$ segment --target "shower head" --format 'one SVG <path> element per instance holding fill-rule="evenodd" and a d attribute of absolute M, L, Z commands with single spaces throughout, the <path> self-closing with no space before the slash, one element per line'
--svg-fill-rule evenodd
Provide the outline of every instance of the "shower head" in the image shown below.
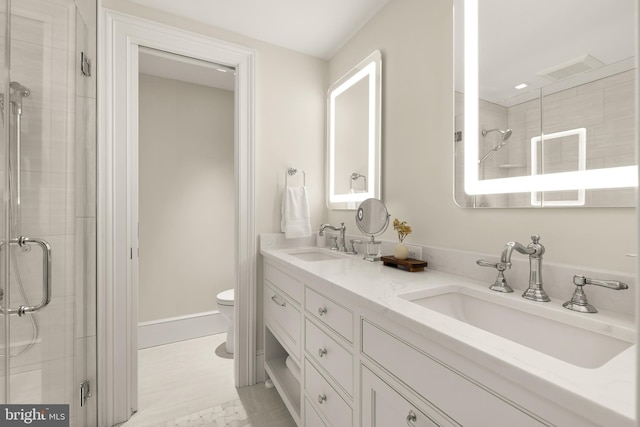
<path fill-rule="evenodd" d="M 10 88 L 20 95 L 22 97 L 28 97 L 31 93 L 30 89 L 16 81 L 12 81 L 11 83 L 10 81 Z"/>
<path fill-rule="evenodd" d="M 500 143 L 487 152 L 479 161 L 479 164 L 481 164 L 488 158 L 496 152 L 502 149 L 506 145 L 508 140 L 512 134 L 512 129 L 508 129 L 504 131 L 496 128 L 496 129 L 487 130 L 483 130 L 481 135 L 485 136 L 489 133 L 495 131 L 499 132 L 501 135 Z"/>
<path fill-rule="evenodd" d="M 499 132 L 501 135 L 501 139 L 502 141 L 506 141 L 511 137 L 512 133 L 512 129 L 503 130 L 496 128 L 488 130 L 482 130 L 482 136 L 486 136 L 488 134 L 492 132 Z"/>

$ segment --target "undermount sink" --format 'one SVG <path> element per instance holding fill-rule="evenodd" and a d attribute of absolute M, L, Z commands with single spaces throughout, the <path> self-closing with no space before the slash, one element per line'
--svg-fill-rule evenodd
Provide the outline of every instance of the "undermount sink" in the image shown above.
<path fill-rule="evenodd" d="M 400 297 L 427 309 L 432 310 L 540 352 L 580 367 L 593 369 L 601 366 L 634 344 L 632 336 L 617 337 L 598 332 L 611 330 L 610 326 L 593 318 L 580 318 L 580 314 L 555 310 L 547 310 L 534 304 L 542 304 L 506 297 L 502 294 L 491 294 L 475 289 L 458 286 L 447 286 L 439 289 L 420 291 L 400 295 Z"/>
<path fill-rule="evenodd" d="M 309 248 L 305 249 L 298 249 L 288 252 L 288 254 L 295 257 L 305 261 L 321 261 L 341 259 L 345 257 L 345 255 L 325 249 L 319 248 Z"/>

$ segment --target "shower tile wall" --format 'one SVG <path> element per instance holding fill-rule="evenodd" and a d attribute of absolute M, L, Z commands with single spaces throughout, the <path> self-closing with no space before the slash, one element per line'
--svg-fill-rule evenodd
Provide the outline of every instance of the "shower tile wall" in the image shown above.
<path fill-rule="evenodd" d="M 604 79 L 545 96 L 542 102 L 542 114 L 540 100 L 536 99 L 507 108 L 490 102 L 480 100 L 480 126 L 485 129 L 498 128 L 503 129 L 512 128 L 513 132 L 508 144 L 483 162 L 480 172 L 484 178 L 494 178 L 529 175 L 531 162 L 530 147 L 532 138 L 540 135 L 541 115 L 545 134 L 585 127 L 587 131 L 587 169 L 633 165 L 635 160 L 634 149 L 634 116 L 635 70 L 630 70 Z M 552 171 L 565 171 L 576 170 L 577 158 L 577 141 L 549 141 L 545 146 L 545 162 Z M 634 189 L 616 189 L 612 190 L 589 190 L 586 194 L 587 206 L 610 206 L 618 204 L 620 200 L 628 200 L 632 207 Z M 494 207 L 522 207 L 531 205 L 530 192 L 505 195 L 485 195 L 475 198 L 478 205 Z M 493 133 L 481 139 L 480 154 L 484 154 L 499 143 L 499 134 Z M 576 191 L 547 193 L 543 196 L 546 200 L 576 200 Z M 461 143 L 456 143 L 456 182 L 462 182 L 462 162 Z M 456 200 L 467 200 L 467 206 L 473 206 L 473 197 L 464 195 L 464 190 L 460 185 L 456 190 Z M 463 112 L 463 95 L 456 92 L 456 112 Z M 462 130 L 464 118 L 461 113 L 456 114 L 456 130 Z"/>
<path fill-rule="evenodd" d="M 542 106 L 543 133 L 547 134 L 579 128 L 586 128 L 587 140 L 587 159 L 586 168 L 591 169 L 621 166 L 629 166 L 635 164 L 635 127 L 634 118 L 635 70 L 630 70 L 613 76 L 549 95 L 544 96 Z M 508 108 L 508 122 L 513 131 L 512 140 L 507 147 L 508 163 L 530 164 L 530 138 L 540 135 L 540 105 L 538 99 Z M 577 158 L 577 145 L 575 141 L 556 144 L 549 142 L 545 145 L 545 162 L 552 162 L 552 171 L 565 171 L 576 170 Z M 633 203 L 633 189 L 588 191 L 586 204 L 590 206 L 609 206 L 624 193 L 628 200 Z M 509 206 L 521 206 L 530 201 L 530 193 L 509 195 Z M 576 192 L 560 192 L 556 194 L 545 194 L 545 200 L 576 200 Z M 516 176 L 530 173 L 530 168 L 508 169 L 508 176 Z"/>
<path fill-rule="evenodd" d="M 11 360 L 11 403 L 71 403 L 71 425 L 90 426 L 96 424 L 95 399 L 90 399 L 84 408 L 79 408 L 77 396 L 79 382 L 89 379 L 96 385 L 95 368 L 96 323 L 95 318 L 95 251 L 96 211 L 95 207 L 96 103 L 95 74 L 91 78 L 80 75 L 80 51 L 96 61 L 96 0 L 21 0 L 12 4 L 11 79 L 29 87 L 31 94 L 23 99 L 21 175 L 22 181 L 22 225 L 20 234 L 46 239 L 52 247 L 52 299 L 50 305 L 34 316 L 38 326 L 38 340 L 32 349 Z M 39 302 L 42 296 L 42 254 L 38 247 L 19 256 L 20 274 L 30 303 Z M 12 344 L 28 342 L 33 333 L 26 317 L 11 317 Z M 11 285 L 11 306 L 23 305 L 15 285 Z"/>

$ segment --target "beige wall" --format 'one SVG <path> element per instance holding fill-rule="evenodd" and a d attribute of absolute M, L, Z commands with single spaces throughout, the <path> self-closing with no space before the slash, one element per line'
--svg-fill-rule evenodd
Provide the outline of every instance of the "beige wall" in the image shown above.
<path fill-rule="evenodd" d="M 216 310 L 216 293 L 234 287 L 234 250 L 235 246 L 234 219 L 234 92 L 143 74 L 139 75 L 139 195 L 140 211 L 139 318 L 141 322 Z"/>
<path fill-rule="evenodd" d="M 103 7 L 162 23 L 254 49 L 255 53 L 255 78 L 256 92 L 255 96 L 256 188 L 256 233 L 280 232 L 280 205 L 287 167 L 294 167 L 306 171 L 311 220 L 314 226 L 325 222 L 326 216 L 324 189 L 324 174 L 325 94 L 327 87 L 327 65 L 326 61 L 213 27 L 141 6 L 124 0 L 103 0 Z"/>
<path fill-rule="evenodd" d="M 388 3 L 330 62 L 330 82 L 336 79 L 374 49 L 380 49 L 383 56 L 383 199 L 392 217 L 408 221 L 415 231 L 406 242 L 481 252 L 498 255 L 506 241 L 517 240 L 526 243 L 532 233 L 539 233 L 547 249 L 544 261 L 628 272 L 634 272 L 635 261 L 624 254 L 637 252 L 635 244 L 636 227 L 634 209 L 627 208 L 470 210 L 457 207 L 453 201 L 453 100 L 452 1 L 396 0 Z M 352 212 L 332 211 L 327 215 L 331 223 L 345 222 L 349 231 L 357 230 Z M 393 230 L 388 230 L 383 237 L 394 239 Z"/>
<path fill-rule="evenodd" d="M 239 35 L 136 5 L 125 0 L 103 0 L 105 7 L 214 37 L 255 49 L 256 55 L 256 233 L 280 232 L 280 201 L 286 168 L 291 166 L 307 171 L 312 227 L 329 219 L 331 223 L 345 222 L 350 233 L 357 233 L 352 211 L 328 211 L 325 206 L 324 187 L 325 129 L 325 93 L 329 81 L 334 81 L 376 48 L 383 53 L 383 173 L 382 186 L 383 198 L 392 216 L 408 221 L 415 231 L 406 242 L 498 254 L 505 242 L 512 240 L 527 241 L 531 233 L 540 233 L 547 248 L 546 261 L 633 272 L 634 260 L 624 257 L 625 253 L 636 252 L 634 213 L 632 209 L 464 210 L 453 203 L 453 33 L 451 0 L 393 0 L 349 41 L 330 63 Z M 391 229 L 383 238 L 394 239 Z M 259 263 L 258 284 L 261 279 Z"/>

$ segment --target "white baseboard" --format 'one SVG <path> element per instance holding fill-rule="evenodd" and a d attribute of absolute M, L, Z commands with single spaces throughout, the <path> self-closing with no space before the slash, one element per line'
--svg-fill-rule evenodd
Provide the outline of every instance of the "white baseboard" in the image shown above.
<path fill-rule="evenodd" d="M 146 322 L 142 322 L 138 324 L 138 349 L 146 348 L 220 333 L 228 331 L 226 321 L 220 313 L 216 310 L 207 312 L 197 313 L 191 315 L 169 318 Z"/>

